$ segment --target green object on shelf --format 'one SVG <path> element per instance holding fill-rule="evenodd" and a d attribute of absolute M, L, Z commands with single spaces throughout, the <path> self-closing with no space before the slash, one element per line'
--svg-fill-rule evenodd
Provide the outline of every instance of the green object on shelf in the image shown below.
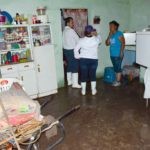
<path fill-rule="evenodd" d="M 12 43 L 11 46 L 12 49 L 19 49 L 20 48 L 19 44 L 16 43 Z"/>
<path fill-rule="evenodd" d="M 26 56 L 29 62 L 31 59 L 31 53 L 29 48 L 26 52 Z"/>
<path fill-rule="evenodd" d="M 22 58 L 18 61 L 21 63 L 23 63 L 28 62 L 27 58 Z"/>

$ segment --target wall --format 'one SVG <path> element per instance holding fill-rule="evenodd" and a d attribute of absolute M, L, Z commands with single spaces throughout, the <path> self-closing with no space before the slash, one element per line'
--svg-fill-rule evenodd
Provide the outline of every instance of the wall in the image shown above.
<path fill-rule="evenodd" d="M 103 73 L 103 71 L 105 67 L 111 65 L 111 63 L 109 57 L 109 51 L 107 47 L 106 47 L 104 43 L 108 33 L 108 22 L 115 19 L 121 24 L 120 30 L 125 30 L 129 28 L 130 5 L 129 0 L 31 0 L 12 0 L 14 1 L 6 0 L 0 0 L 0 4 L 1 10 L 6 10 L 10 12 L 13 16 L 17 12 L 32 15 L 30 14 L 35 14 L 35 11 L 38 6 L 47 6 L 48 10 L 47 12 L 49 16 L 52 23 L 52 28 L 54 40 L 55 48 L 56 66 L 57 74 L 57 78 L 59 87 L 60 87 L 64 85 L 64 74 L 63 70 L 62 51 L 62 42 L 61 23 L 60 12 L 60 8 L 87 8 L 89 11 L 89 21 L 90 25 L 92 22 L 92 18 L 96 15 L 101 16 L 102 21 L 101 22 L 100 29 L 103 41 L 102 45 L 100 46 L 99 53 L 99 65 L 97 73 L 97 76 L 100 77 Z"/>
<path fill-rule="evenodd" d="M 143 29 L 148 27 L 149 24 L 150 26 L 150 13 L 149 8 L 150 4 L 150 0 L 130 0 L 130 16 L 129 25 L 130 31 L 139 31 Z M 143 81 L 144 71 L 145 73 L 145 68 L 143 67 L 141 67 L 140 71 L 140 75 L 141 81 Z"/>
<path fill-rule="evenodd" d="M 130 0 L 130 17 L 129 26 L 131 30 L 135 30 L 135 31 L 139 30 L 143 30 L 141 29 L 148 27 L 146 26 L 150 25 L 150 13 L 149 8 L 150 4 L 150 0 Z"/>

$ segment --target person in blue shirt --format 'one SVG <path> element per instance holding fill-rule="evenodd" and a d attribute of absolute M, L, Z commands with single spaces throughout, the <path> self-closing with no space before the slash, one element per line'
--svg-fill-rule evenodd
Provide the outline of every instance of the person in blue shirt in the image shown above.
<path fill-rule="evenodd" d="M 110 46 L 110 55 L 111 59 L 114 69 L 114 70 L 116 74 L 116 81 L 112 84 L 115 86 L 120 86 L 121 84 L 121 74 L 122 70 L 121 69 L 121 65 L 124 53 L 125 44 L 125 40 L 122 32 L 118 30 L 119 28 L 119 23 L 115 21 L 111 21 L 109 24 L 110 30 L 108 37 L 106 41 L 106 45 L 109 46 Z"/>

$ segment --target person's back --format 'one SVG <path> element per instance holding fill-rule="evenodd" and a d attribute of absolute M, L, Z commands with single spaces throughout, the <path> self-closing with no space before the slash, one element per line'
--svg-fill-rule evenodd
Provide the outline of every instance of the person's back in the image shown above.
<path fill-rule="evenodd" d="M 100 39 L 98 37 L 94 36 L 90 37 L 86 37 L 82 38 L 79 42 L 81 46 L 80 53 L 80 58 L 98 59 L 96 58 L 98 58 L 98 53 L 97 55 L 98 51 L 98 46 L 100 42 Z"/>
<path fill-rule="evenodd" d="M 90 25 L 89 25 L 85 27 L 85 37 L 81 39 L 80 40 L 74 50 L 74 52 L 75 58 L 80 59 L 80 63 L 81 81 L 81 85 L 82 89 L 81 91 L 82 95 L 85 95 L 86 93 L 86 82 L 90 80 L 91 81 L 91 85 L 92 95 L 95 95 L 97 93 L 96 86 L 96 72 L 98 64 L 98 46 L 101 42 L 101 37 L 96 35 L 98 34 L 97 33 L 95 29 Z"/>

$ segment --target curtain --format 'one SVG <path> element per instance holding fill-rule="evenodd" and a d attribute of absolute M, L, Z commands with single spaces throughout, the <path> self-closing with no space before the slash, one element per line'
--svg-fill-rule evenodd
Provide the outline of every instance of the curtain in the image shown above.
<path fill-rule="evenodd" d="M 81 38 L 82 37 L 84 36 L 84 31 L 85 27 L 88 23 L 88 10 L 86 9 L 61 9 L 62 21 L 62 29 L 64 29 L 64 22 L 63 20 L 68 17 L 72 17 L 74 21 L 74 26 L 75 30 Z"/>

